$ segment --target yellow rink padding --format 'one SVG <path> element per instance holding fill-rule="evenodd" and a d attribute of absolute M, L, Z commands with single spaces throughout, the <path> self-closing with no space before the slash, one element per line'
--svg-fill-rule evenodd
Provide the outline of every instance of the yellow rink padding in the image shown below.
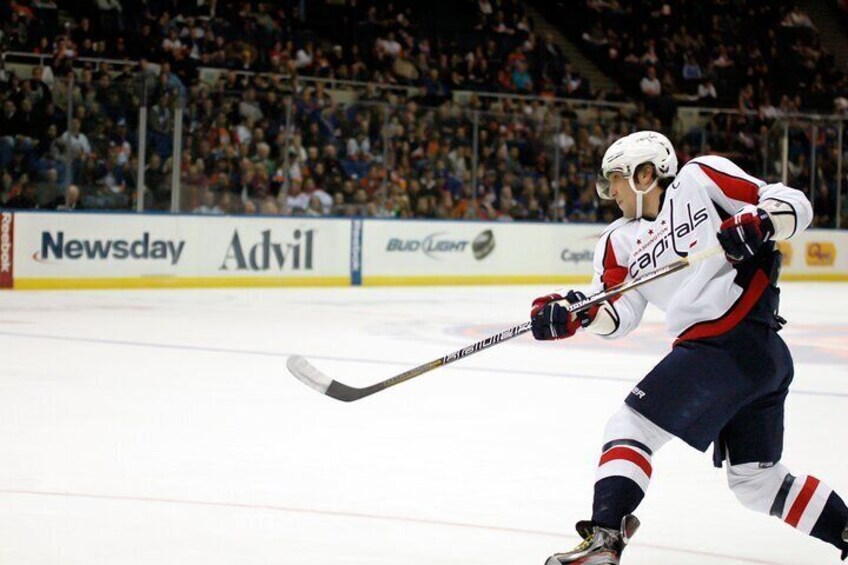
<path fill-rule="evenodd" d="M 551 284 L 586 284 L 591 281 L 591 277 L 587 275 L 494 275 L 444 276 L 434 275 L 432 276 L 363 276 L 363 286 L 420 286 L 443 285 L 468 285 Z"/>
<path fill-rule="evenodd" d="M 591 282 L 591 276 L 585 275 L 542 275 L 538 276 L 512 275 L 468 276 L 363 276 L 363 286 L 422 286 L 453 285 L 501 285 L 561 284 L 587 284 Z M 781 274 L 780 281 L 835 282 L 848 282 L 848 272 L 842 273 L 803 273 Z"/>
<path fill-rule="evenodd" d="M 342 287 L 351 285 L 351 277 L 152 277 L 99 278 L 15 278 L 14 288 L 18 290 L 152 289 L 207 288 L 315 287 Z M 585 285 L 591 281 L 591 277 L 584 275 L 489 275 L 447 276 L 430 275 L 426 276 L 363 276 L 363 286 L 423 286 L 476 285 L 540 285 L 544 284 L 559 285 Z M 848 272 L 831 273 L 786 273 L 781 276 L 781 281 L 833 282 L 848 282 Z"/>
<path fill-rule="evenodd" d="M 848 272 L 836 272 L 832 273 L 783 273 L 780 277 L 780 281 L 796 281 L 819 282 L 848 282 Z"/>
<path fill-rule="evenodd" d="M 350 286 L 350 276 L 338 277 L 165 277 L 152 277 L 102 278 L 15 278 L 14 288 L 19 290 L 84 289 L 138 289 L 161 288 L 228 288 L 251 287 L 309 287 Z"/>

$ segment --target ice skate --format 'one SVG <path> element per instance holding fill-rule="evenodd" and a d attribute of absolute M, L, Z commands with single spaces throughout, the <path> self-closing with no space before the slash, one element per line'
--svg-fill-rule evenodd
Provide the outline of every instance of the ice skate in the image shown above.
<path fill-rule="evenodd" d="M 848 524 L 846 524 L 846 526 L 842 533 L 842 538 L 844 542 L 848 543 Z M 847 548 L 842 551 L 841 559 L 844 561 L 848 558 L 848 548 Z"/>
<path fill-rule="evenodd" d="M 577 523 L 576 528 L 578 532 L 584 539 L 576 548 L 569 552 L 554 554 L 547 559 L 544 565 L 562 565 L 566 564 L 579 565 L 619 565 L 621 554 L 640 524 L 637 518 L 632 515 L 627 515 L 622 520 L 620 530 L 600 527 L 589 521 L 582 521 Z"/>

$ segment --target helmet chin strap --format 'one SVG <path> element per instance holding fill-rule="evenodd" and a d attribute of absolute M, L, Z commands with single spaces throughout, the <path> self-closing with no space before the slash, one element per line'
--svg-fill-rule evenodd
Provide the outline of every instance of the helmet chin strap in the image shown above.
<path fill-rule="evenodd" d="M 636 204 L 635 219 L 641 219 L 643 215 L 643 197 L 654 189 L 658 184 L 658 179 L 654 179 L 653 183 L 648 188 L 643 191 L 638 190 L 635 185 L 632 174 L 628 179 L 629 186 L 636 196 Z"/>

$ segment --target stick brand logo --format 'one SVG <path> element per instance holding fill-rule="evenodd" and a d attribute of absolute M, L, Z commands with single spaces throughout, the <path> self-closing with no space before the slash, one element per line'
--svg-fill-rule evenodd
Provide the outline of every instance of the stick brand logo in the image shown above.
<path fill-rule="evenodd" d="M 522 326 L 517 326 L 503 331 L 471 345 L 461 350 L 453 352 L 443 358 L 443 363 L 448 363 L 467 356 L 518 335 L 521 331 L 525 329 L 525 326 L 529 326 L 529 322 Z"/>
<path fill-rule="evenodd" d="M 452 239 L 445 236 L 447 232 L 439 232 L 428 235 L 421 239 L 410 239 L 390 238 L 385 249 L 390 253 L 400 252 L 405 253 L 423 252 L 429 258 L 438 260 L 445 254 L 461 254 L 471 249 L 475 259 L 481 260 L 488 256 L 494 249 L 495 245 L 493 231 L 487 230 L 477 236 L 472 243 L 465 239 Z"/>
<path fill-rule="evenodd" d="M 33 253 L 33 259 L 39 262 L 47 263 L 53 258 L 60 261 L 85 259 L 90 260 L 162 260 L 169 261 L 172 266 L 178 263 L 185 246 L 185 241 L 161 240 L 151 239 L 150 232 L 143 232 L 141 238 L 133 240 L 121 239 L 66 239 L 66 232 L 60 231 L 54 234 L 50 232 L 42 232 L 41 251 Z"/>
<path fill-rule="evenodd" d="M 11 288 L 13 285 L 13 222 L 14 216 L 10 213 L 2 213 L 0 216 L 0 288 Z"/>
<path fill-rule="evenodd" d="M 293 233 L 293 242 L 281 243 L 272 241 L 271 230 L 265 230 L 261 232 L 261 240 L 246 249 L 237 230 L 234 231 L 231 241 L 219 270 L 235 270 L 268 271 L 273 267 L 281 271 L 287 267 L 292 271 L 313 269 L 313 254 L 315 230 L 311 229 L 305 230 L 295 229 Z"/>
<path fill-rule="evenodd" d="M 697 239 L 686 242 L 684 241 L 696 228 L 709 219 L 706 206 L 694 211 L 691 204 L 687 202 L 683 222 L 675 222 L 675 209 L 673 199 L 668 200 L 669 215 L 668 226 L 665 220 L 660 220 L 656 231 L 648 230 L 649 239 L 644 243 L 637 240 L 636 254 L 630 265 L 630 275 L 634 278 L 645 269 L 656 269 L 662 257 L 669 248 L 679 257 L 687 257 L 690 249 L 698 243 Z"/>

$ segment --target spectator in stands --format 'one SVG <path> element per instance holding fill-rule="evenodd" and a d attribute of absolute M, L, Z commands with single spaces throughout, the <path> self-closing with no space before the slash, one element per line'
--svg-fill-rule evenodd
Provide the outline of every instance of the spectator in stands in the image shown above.
<path fill-rule="evenodd" d="M 687 86 L 686 88 L 688 92 L 694 92 L 697 84 L 703 77 L 702 70 L 693 53 L 690 52 L 685 55 L 685 62 L 683 66 L 681 75 Z"/>
<path fill-rule="evenodd" d="M 202 191 L 202 203 L 191 212 L 201 214 L 221 214 L 224 212 L 216 205 L 216 193 L 207 189 Z"/>
<path fill-rule="evenodd" d="M 57 204 L 57 199 L 63 196 L 63 189 L 59 181 L 59 176 L 58 171 L 54 168 L 50 168 L 44 174 L 43 180 L 36 182 L 34 194 L 36 205 L 40 208 L 55 208 Z"/>
<path fill-rule="evenodd" d="M 83 159 L 87 159 L 92 153 L 91 145 L 87 136 L 81 132 L 81 120 L 74 117 L 71 121 L 70 129 L 64 132 L 57 140 L 57 144 L 61 152 L 69 151 L 73 167 L 78 170 L 80 164 Z"/>
<path fill-rule="evenodd" d="M 18 182 L 13 185 L 8 197 L 2 206 L 12 209 L 31 209 L 36 208 L 36 200 L 35 187 L 29 180 L 26 175 L 23 175 Z"/>
<path fill-rule="evenodd" d="M 697 93 L 698 102 L 708 105 L 713 104 L 718 100 L 718 95 L 715 86 L 711 77 L 706 77 L 698 84 Z"/>
<path fill-rule="evenodd" d="M 653 65 L 646 67 L 645 75 L 640 82 L 640 88 L 644 96 L 645 96 L 649 99 L 656 99 L 661 95 L 662 91 L 660 80 L 658 79 L 656 69 Z"/>
<path fill-rule="evenodd" d="M 67 192 L 64 198 L 64 201 L 56 206 L 56 210 L 70 211 L 84 209 L 83 205 L 80 198 L 80 188 L 76 185 L 72 184 L 68 186 Z"/>
<path fill-rule="evenodd" d="M 282 209 L 287 213 L 293 215 L 304 215 L 309 205 L 310 196 L 302 191 L 302 181 L 298 180 L 293 180 L 289 186 L 288 192 L 282 201 Z M 282 197 L 284 192 L 280 192 Z"/>
<path fill-rule="evenodd" d="M 512 85 L 513 89 L 522 94 L 530 93 L 533 88 L 533 82 L 527 68 L 527 62 L 520 60 L 515 63 L 515 65 L 512 74 Z"/>

